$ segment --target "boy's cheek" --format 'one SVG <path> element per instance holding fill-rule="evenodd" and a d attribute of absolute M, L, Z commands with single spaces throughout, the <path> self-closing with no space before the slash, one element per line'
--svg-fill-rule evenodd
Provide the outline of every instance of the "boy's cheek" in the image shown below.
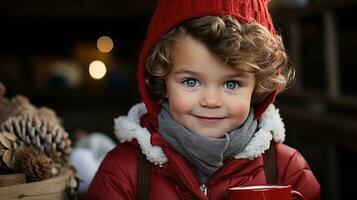
<path fill-rule="evenodd" d="M 237 117 L 237 118 L 241 118 L 243 121 L 248 116 L 250 109 L 250 101 L 245 100 L 238 100 L 240 101 L 232 102 L 230 108 L 229 108 L 231 115 Z"/>
<path fill-rule="evenodd" d="M 190 101 L 189 99 L 191 98 L 183 98 L 179 96 L 171 96 L 171 99 L 169 99 L 169 105 L 170 111 L 178 112 L 181 113 L 185 112 L 189 112 L 189 111 L 192 106 Z"/>

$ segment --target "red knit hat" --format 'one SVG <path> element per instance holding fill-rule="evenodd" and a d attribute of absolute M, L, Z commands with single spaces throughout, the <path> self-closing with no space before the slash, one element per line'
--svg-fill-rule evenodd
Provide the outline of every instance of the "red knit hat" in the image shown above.
<path fill-rule="evenodd" d="M 146 39 L 139 59 L 137 79 L 138 79 L 141 96 L 148 110 L 150 121 L 155 124 L 157 123 L 156 118 L 160 111 L 160 106 L 149 94 L 146 87 L 144 78 L 145 64 L 148 52 L 157 40 L 166 33 L 184 21 L 191 19 L 210 15 L 219 16 L 229 15 L 237 19 L 239 22 L 244 23 L 256 22 L 266 27 L 271 33 L 275 34 L 275 30 L 267 6 L 269 0 L 158 0 L 157 6 L 148 29 Z M 276 91 L 268 96 L 262 104 L 256 109 L 255 116 L 259 117 L 274 100 L 276 93 Z"/>

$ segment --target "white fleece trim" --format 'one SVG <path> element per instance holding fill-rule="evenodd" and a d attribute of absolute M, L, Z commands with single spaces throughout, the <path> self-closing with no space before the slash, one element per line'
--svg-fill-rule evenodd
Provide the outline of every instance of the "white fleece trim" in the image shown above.
<path fill-rule="evenodd" d="M 151 135 L 147 129 L 140 126 L 140 117 L 148 111 L 143 103 L 140 103 L 133 106 L 130 110 L 127 116 L 121 116 L 115 119 L 114 120 L 114 132 L 118 139 L 122 143 L 136 139 L 141 148 L 143 153 L 145 154 L 148 160 L 156 165 L 161 166 L 168 161 L 166 156 L 160 147 L 151 145 L 150 139 Z M 282 143 L 285 138 L 285 131 L 284 124 L 280 116 L 279 111 L 272 103 L 263 114 L 258 125 L 259 129 L 243 151 L 235 156 L 235 158 L 248 159 L 252 160 L 258 157 L 266 151 L 270 146 L 271 139 L 278 143 Z"/>
<path fill-rule="evenodd" d="M 157 146 L 152 146 L 150 140 L 151 135 L 147 129 L 140 126 L 140 117 L 147 112 L 145 105 L 142 103 L 137 104 L 131 108 L 127 116 L 121 116 L 115 119 L 114 120 L 114 132 L 118 139 L 122 143 L 136 139 L 141 148 L 142 152 L 146 155 L 147 160 L 148 160 L 156 165 L 162 166 L 163 164 L 167 162 L 167 158 L 161 148 Z"/>
<path fill-rule="evenodd" d="M 278 143 L 282 143 L 285 139 L 285 131 L 284 124 L 281 117 L 280 118 L 279 109 L 276 109 L 272 103 L 263 114 L 258 124 L 259 130 L 255 134 L 244 150 L 235 156 L 235 158 L 239 158 L 248 159 L 252 160 L 258 157 L 262 154 L 269 149 L 271 140 L 274 139 L 274 141 Z"/>
<path fill-rule="evenodd" d="M 254 135 L 252 139 L 248 144 L 243 151 L 236 155 L 235 158 L 244 158 L 252 160 L 262 155 L 265 151 L 269 149 L 270 145 L 270 141 L 273 139 L 275 142 L 280 143 L 284 142 L 285 138 L 285 130 L 283 121 L 280 116 L 279 111 L 273 104 L 270 104 L 266 111 L 263 114 L 260 120 L 258 125 L 259 129 Z"/>

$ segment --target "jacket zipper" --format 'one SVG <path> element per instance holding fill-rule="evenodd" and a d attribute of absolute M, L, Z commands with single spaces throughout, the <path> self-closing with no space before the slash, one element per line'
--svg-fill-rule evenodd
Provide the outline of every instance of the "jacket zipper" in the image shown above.
<path fill-rule="evenodd" d="M 204 184 L 200 186 L 200 190 L 205 194 L 206 197 L 208 193 L 208 191 L 207 186 Z M 191 185 L 189 181 L 188 180 L 184 178 L 183 180 L 187 185 Z M 176 164 L 177 163 L 172 162 L 172 165 L 176 166 L 173 168 L 178 168 Z"/>
<path fill-rule="evenodd" d="M 204 184 L 203 183 L 200 187 L 200 189 L 207 197 L 208 191 L 207 186 Z"/>

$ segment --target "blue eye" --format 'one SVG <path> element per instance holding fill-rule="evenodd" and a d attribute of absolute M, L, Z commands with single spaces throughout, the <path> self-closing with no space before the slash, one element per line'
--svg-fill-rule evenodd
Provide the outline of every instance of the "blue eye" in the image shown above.
<path fill-rule="evenodd" d="M 230 81 L 226 81 L 224 84 L 224 86 L 226 89 L 233 90 L 238 88 L 239 87 L 240 87 L 239 83 L 237 81 L 231 80 Z"/>
<path fill-rule="evenodd" d="M 190 87 L 198 87 L 199 85 L 199 84 L 198 80 L 191 78 L 189 78 L 185 80 L 184 79 L 183 83 L 185 86 Z"/>

